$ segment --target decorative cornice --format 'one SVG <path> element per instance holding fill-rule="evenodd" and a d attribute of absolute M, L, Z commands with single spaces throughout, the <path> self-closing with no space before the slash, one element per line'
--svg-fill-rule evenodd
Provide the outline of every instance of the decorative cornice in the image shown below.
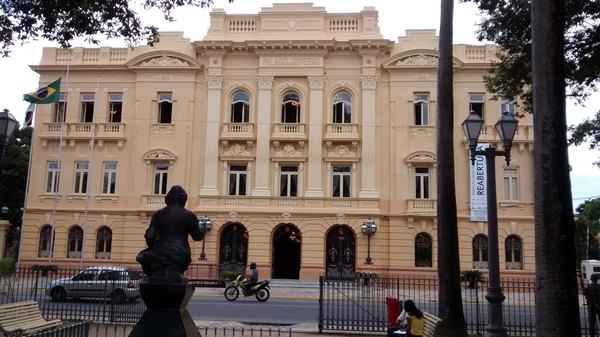
<path fill-rule="evenodd" d="M 387 69 L 402 68 L 437 68 L 439 61 L 439 54 L 437 50 L 419 49 L 414 50 L 410 50 L 394 55 L 383 63 L 383 68 Z M 453 61 L 453 67 L 461 67 L 465 64 L 454 56 Z"/>
<path fill-rule="evenodd" d="M 437 158 L 435 154 L 431 152 L 425 151 L 418 151 L 412 153 L 405 158 L 405 162 L 410 163 L 419 163 L 434 164 L 437 162 Z"/>
<path fill-rule="evenodd" d="M 143 156 L 143 160 L 148 164 L 152 162 L 159 161 L 168 161 L 170 165 L 171 164 L 172 164 L 177 160 L 177 156 L 172 152 L 168 150 L 164 149 L 154 149 L 146 152 Z"/>

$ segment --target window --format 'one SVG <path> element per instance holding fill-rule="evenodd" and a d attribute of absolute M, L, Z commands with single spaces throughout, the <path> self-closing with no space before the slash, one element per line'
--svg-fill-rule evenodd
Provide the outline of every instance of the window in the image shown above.
<path fill-rule="evenodd" d="M 54 241 L 52 226 L 47 224 L 41 228 L 40 233 L 38 251 L 38 257 L 51 257 L 53 252 L 54 244 L 51 245 L 50 242 L 54 243 L 55 239 Z"/>
<path fill-rule="evenodd" d="M 231 123 L 249 123 L 249 96 L 247 92 L 243 90 L 236 90 L 232 95 L 231 118 Z"/>
<path fill-rule="evenodd" d="M 89 269 L 91 270 L 86 270 L 80 273 L 73 277 L 72 281 L 95 281 L 99 272 L 99 270 L 95 269 Z"/>
<path fill-rule="evenodd" d="M 351 197 L 351 186 L 352 170 L 351 166 L 333 166 L 332 181 L 333 184 L 332 189 L 332 197 L 346 198 Z"/>
<path fill-rule="evenodd" d="M 59 189 L 60 177 L 60 166 L 59 161 L 48 161 L 47 166 L 48 170 L 47 171 L 47 186 L 46 193 L 58 193 Z"/>
<path fill-rule="evenodd" d="M 83 231 L 80 226 L 74 225 L 76 226 L 71 227 L 68 234 L 68 247 L 67 258 L 82 258 L 83 238 Z"/>
<path fill-rule="evenodd" d="M 519 191 L 518 172 L 516 168 L 504 168 L 504 199 L 507 201 L 519 201 Z"/>
<path fill-rule="evenodd" d="M 285 197 L 298 197 L 298 166 L 282 166 L 280 176 L 280 196 Z"/>
<path fill-rule="evenodd" d="M 415 267 L 432 267 L 432 239 L 430 235 L 424 232 L 416 235 L 415 240 Z"/>
<path fill-rule="evenodd" d="M 420 199 L 430 199 L 430 169 L 428 168 L 417 167 L 415 170 L 415 183 L 416 187 L 415 194 L 415 198 Z"/>
<path fill-rule="evenodd" d="M 284 94 L 282 104 L 282 112 L 281 123 L 300 123 L 300 115 L 301 109 L 299 96 L 296 91 L 289 91 Z"/>
<path fill-rule="evenodd" d="M 54 105 L 54 109 L 52 122 L 57 123 L 64 123 L 66 119 L 67 105 L 67 94 L 65 93 L 60 93 L 59 96 L 59 101 Z"/>
<path fill-rule="evenodd" d="M 473 269 L 487 269 L 488 265 L 488 239 L 486 235 L 482 234 L 477 234 L 473 240 Z"/>
<path fill-rule="evenodd" d="M 424 126 L 429 124 L 429 116 L 428 112 L 429 104 L 429 94 L 425 93 L 419 93 L 415 95 L 414 103 L 415 125 L 418 126 Z"/>
<path fill-rule="evenodd" d="M 168 164 L 160 162 L 155 165 L 154 184 L 154 194 L 160 195 L 164 195 L 167 193 L 168 173 Z"/>
<path fill-rule="evenodd" d="M 81 110 L 80 123 L 92 123 L 94 118 L 94 93 L 82 93 L 80 99 L 81 97 Z"/>
<path fill-rule="evenodd" d="M 500 112 L 503 114 L 508 113 L 514 116 L 516 115 L 516 103 L 514 99 L 512 98 L 502 98 L 501 101 L 501 108 Z"/>
<path fill-rule="evenodd" d="M 99 229 L 97 233 L 96 246 L 96 259 L 110 259 L 111 254 L 112 238 L 112 231 L 106 226 L 104 226 Z"/>
<path fill-rule="evenodd" d="M 514 235 L 509 235 L 505 241 L 506 265 L 506 269 L 516 269 L 518 270 L 523 268 L 522 261 L 522 241 L 518 236 Z"/>
<path fill-rule="evenodd" d="M 333 123 L 352 123 L 352 97 L 350 93 L 344 90 L 336 93 L 333 100 Z"/>
<path fill-rule="evenodd" d="M 484 100 L 485 96 L 484 94 L 476 93 L 472 93 L 474 94 L 470 94 L 469 109 L 469 113 L 474 113 L 478 115 L 483 119 L 484 119 Z"/>
<path fill-rule="evenodd" d="M 163 92 L 158 94 L 158 123 L 168 124 L 172 123 L 172 105 L 173 107 L 172 92 Z"/>
<path fill-rule="evenodd" d="M 117 168 L 117 161 L 104 161 L 103 164 L 103 175 L 102 194 L 115 194 L 116 190 Z"/>
<path fill-rule="evenodd" d="M 108 123 L 121 123 L 122 119 L 123 97 L 123 93 L 108 93 L 109 99 Z"/>
<path fill-rule="evenodd" d="M 247 165 L 231 165 L 229 169 L 229 195 L 242 196 L 246 195 L 247 173 Z"/>
<path fill-rule="evenodd" d="M 89 161 L 75 161 L 75 178 L 74 193 L 79 194 L 83 194 L 87 193 L 88 178 L 89 172 Z"/>

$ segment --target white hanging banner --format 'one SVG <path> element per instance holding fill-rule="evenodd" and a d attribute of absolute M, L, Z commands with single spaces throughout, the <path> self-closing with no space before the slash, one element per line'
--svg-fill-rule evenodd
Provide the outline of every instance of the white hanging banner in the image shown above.
<path fill-rule="evenodd" d="M 485 155 L 476 155 L 474 165 L 471 161 L 469 156 L 470 170 L 470 187 L 471 192 L 470 203 L 470 220 L 476 222 L 487 222 L 487 167 Z M 482 151 L 489 147 L 489 144 L 477 144 L 477 151 Z"/>

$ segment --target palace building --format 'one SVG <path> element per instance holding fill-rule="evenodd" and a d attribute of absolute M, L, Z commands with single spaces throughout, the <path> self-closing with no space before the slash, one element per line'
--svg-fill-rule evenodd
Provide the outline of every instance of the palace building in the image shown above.
<path fill-rule="evenodd" d="M 135 255 L 146 246 L 143 235 L 153 212 L 164 206 L 164 195 L 172 185 L 182 185 L 189 194 L 188 208 L 213 222 L 204 242 L 192 242 L 193 272 L 209 278 L 241 271 L 251 262 L 257 262 L 262 277 L 314 280 L 324 273 L 331 277 L 350 276 L 355 272 L 398 273 L 435 273 L 437 265 L 437 227 L 445 225 L 436 221 L 436 117 L 437 36 L 434 30 L 409 30 L 395 41 L 384 39 L 379 31 L 377 10 L 369 6 L 356 13 L 328 13 L 324 8 L 303 3 L 272 5 L 256 14 L 230 15 L 216 8 L 211 12 L 209 31 L 201 41 L 190 41 L 178 32 L 163 32 L 154 47 L 120 48 L 44 48 L 40 64 L 33 66 L 43 86 L 62 76 L 61 102 L 37 106 L 32 162 L 21 244 L 21 264 L 93 265 L 100 264 L 136 265 Z M 514 102 L 486 93 L 484 77 L 492 67 L 498 49 L 492 45 L 454 45 L 454 145 L 461 269 L 487 269 L 487 224 L 473 218 L 472 171 L 467 143 L 460 124 L 472 110 L 485 120 L 480 141 L 502 146 L 494 126 L 502 111 L 516 109 Z M 533 210 L 533 128 L 530 116 L 521 117 L 509 167 L 501 158 L 496 161 L 498 195 L 500 266 L 504 274 L 529 275 L 535 270 Z M 369 236 L 362 231 L 366 223 L 374 223 L 378 230 Z"/>

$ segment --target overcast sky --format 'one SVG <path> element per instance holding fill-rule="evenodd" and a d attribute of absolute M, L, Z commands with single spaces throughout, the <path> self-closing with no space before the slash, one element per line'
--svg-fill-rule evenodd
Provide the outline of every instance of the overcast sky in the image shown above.
<path fill-rule="evenodd" d="M 314 0 L 315 5 L 324 6 L 329 12 L 358 12 L 365 6 L 375 6 L 379 13 L 379 25 L 385 38 L 395 40 L 407 29 L 438 29 L 440 5 L 438 0 Z M 57 46 L 49 42 L 39 41 L 15 47 L 10 57 L 0 59 L 0 71 L 2 78 L 0 85 L 1 108 L 8 108 L 22 122 L 27 104 L 22 99 L 23 94 L 35 90 L 38 85 L 38 75 L 29 69 L 28 65 L 38 63 L 41 57 L 42 46 Z M 588 197 L 600 195 L 600 168 L 594 166 L 593 162 L 600 160 L 600 152 L 588 150 L 586 146 L 570 149 L 570 161 L 572 168 L 572 190 L 575 204 L 582 202 Z M 183 8 L 175 12 L 175 22 L 165 22 L 158 11 L 140 11 L 146 24 L 154 24 L 164 31 L 183 31 L 186 37 L 196 40 L 202 39 L 208 29 L 209 19 L 209 9 L 191 8 Z M 477 9 L 471 4 L 459 3 L 457 0 L 455 7 L 454 43 L 479 43 L 476 38 L 477 25 L 480 19 Z M 256 13 L 263 7 L 271 6 L 272 1 L 252 0 L 236 0 L 230 5 L 227 0 L 215 0 L 215 7 L 223 8 L 229 13 Z M 568 103 L 568 121 L 571 125 L 591 116 L 600 108 L 600 94 L 594 94 L 583 107 Z M 103 46 L 123 46 L 121 40 L 104 41 Z M 86 44 L 77 42 L 74 46 L 86 46 Z M 279 0 L 286 3 L 299 1 Z"/>

